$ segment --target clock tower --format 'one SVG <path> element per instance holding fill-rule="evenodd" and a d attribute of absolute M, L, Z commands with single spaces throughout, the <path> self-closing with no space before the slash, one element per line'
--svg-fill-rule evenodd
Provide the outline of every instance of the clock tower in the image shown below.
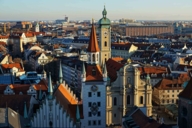
<path fill-rule="evenodd" d="M 98 45 L 94 23 L 92 23 L 92 27 L 90 36 L 90 40 L 87 51 L 88 56 L 88 60 L 86 64 L 86 66 L 83 62 L 82 71 L 82 76 L 81 74 L 82 82 L 82 91 L 81 93 L 83 105 L 83 114 L 84 118 L 82 121 L 82 125 L 80 126 L 87 128 L 105 128 L 106 126 L 106 89 L 107 79 L 107 75 L 106 64 L 104 67 L 103 72 L 99 64 L 100 53 L 100 49 Z"/>
<path fill-rule="evenodd" d="M 110 21 L 107 17 L 107 12 L 105 8 L 105 7 L 104 5 L 104 9 L 102 13 L 103 17 L 98 21 L 99 29 L 99 46 L 101 51 L 100 52 L 100 58 L 99 62 L 101 66 L 102 65 L 103 66 L 106 61 L 110 58 L 111 58 L 111 25 L 110 27 L 111 22 Z"/>

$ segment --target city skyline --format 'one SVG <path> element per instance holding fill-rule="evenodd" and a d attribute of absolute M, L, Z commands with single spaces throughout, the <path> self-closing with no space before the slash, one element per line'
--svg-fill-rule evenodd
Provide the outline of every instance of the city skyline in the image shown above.
<path fill-rule="evenodd" d="M 188 0 L 185 0 L 185 3 L 178 0 L 170 0 L 168 1 L 164 0 L 158 1 L 148 0 L 142 1 L 144 0 L 133 0 L 129 1 L 125 0 L 114 1 L 108 0 L 97 0 L 99 1 L 93 0 L 70 0 L 72 1 L 62 0 L 53 1 L 47 0 L 40 0 L 42 1 L 35 0 L 31 1 L 21 0 L 17 1 L 13 0 L 0 0 L 0 6 L 1 4 L 0 13 L 1 20 L 51 20 L 62 19 L 67 16 L 72 20 L 82 20 L 86 19 L 87 20 L 93 18 L 97 20 L 101 18 L 102 14 L 103 7 L 105 4 L 107 11 L 107 17 L 114 20 L 117 19 L 124 18 L 140 20 L 192 20 L 192 14 L 188 12 L 190 12 L 192 1 Z"/>

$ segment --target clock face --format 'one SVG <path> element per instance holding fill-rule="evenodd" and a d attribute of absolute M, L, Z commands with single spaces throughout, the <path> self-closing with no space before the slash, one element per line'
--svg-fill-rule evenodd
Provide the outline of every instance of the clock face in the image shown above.
<path fill-rule="evenodd" d="M 98 87 L 96 85 L 92 85 L 91 88 L 92 91 L 94 92 L 98 90 Z"/>

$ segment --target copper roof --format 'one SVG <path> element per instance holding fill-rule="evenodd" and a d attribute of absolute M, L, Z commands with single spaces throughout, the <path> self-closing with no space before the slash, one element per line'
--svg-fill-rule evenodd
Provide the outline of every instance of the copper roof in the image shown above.
<path fill-rule="evenodd" d="M 97 37 L 96 36 L 96 32 L 94 24 L 92 24 L 91 34 L 90 35 L 90 39 L 87 51 L 90 52 L 99 52 L 100 50 L 98 44 Z"/>

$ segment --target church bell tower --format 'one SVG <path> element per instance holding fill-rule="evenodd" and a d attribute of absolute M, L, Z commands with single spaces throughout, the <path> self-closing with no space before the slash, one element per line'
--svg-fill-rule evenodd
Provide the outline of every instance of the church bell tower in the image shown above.
<path fill-rule="evenodd" d="M 99 31 L 99 40 L 100 56 L 100 62 L 99 60 L 100 65 L 102 65 L 103 66 L 108 59 L 111 58 L 111 25 L 110 27 L 111 22 L 110 21 L 107 17 L 107 12 L 105 8 L 105 7 L 104 5 L 104 9 L 102 13 L 103 17 L 98 21 L 99 29 L 98 27 Z"/>

